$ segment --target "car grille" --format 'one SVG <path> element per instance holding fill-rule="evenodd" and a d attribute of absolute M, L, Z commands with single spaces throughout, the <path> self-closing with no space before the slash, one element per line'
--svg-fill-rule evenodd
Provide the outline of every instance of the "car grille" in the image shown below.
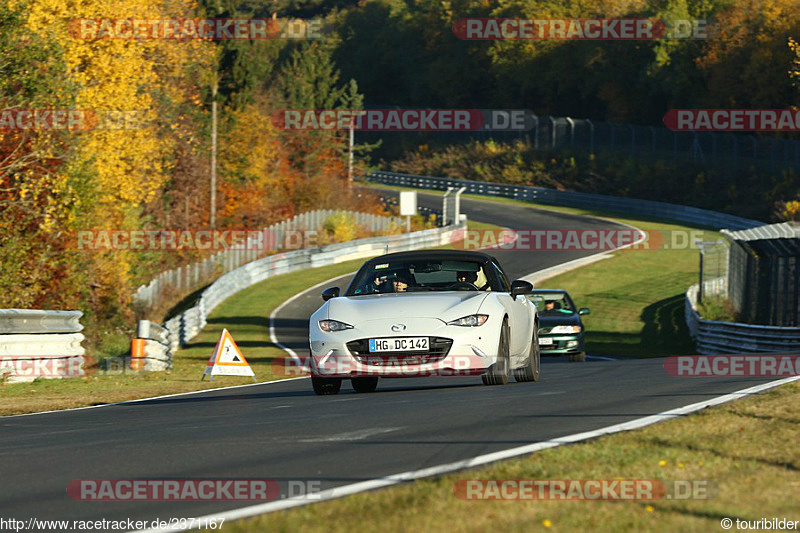
<path fill-rule="evenodd" d="M 389 360 L 404 362 L 407 364 L 426 364 L 439 362 L 448 354 L 453 342 L 452 339 L 437 337 L 429 337 L 429 350 L 425 351 L 406 351 L 393 353 L 391 352 L 369 353 L 369 339 L 361 339 L 349 342 L 346 345 L 348 349 L 360 363 L 375 366 L 385 366 Z"/>

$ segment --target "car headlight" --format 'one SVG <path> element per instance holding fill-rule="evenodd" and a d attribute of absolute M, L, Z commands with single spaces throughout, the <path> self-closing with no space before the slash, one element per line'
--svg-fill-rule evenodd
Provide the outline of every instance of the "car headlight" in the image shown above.
<path fill-rule="evenodd" d="M 447 321 L 447 325 L 469 327 L 474 327 L 483 325 L 488 319 L 489 315 L 478 314 L 474 314 L 459 318 L 459 319 L 448 322 Z"/>
<path fill-rule="evenodd" d="M 550 334 L 562 334 L 581 333 L 581 326 L 555 326 L 550 330 Z"/>
<path fill-rule="evenodd" d="M 333 320 L 320 320 L 319 323 L 320 329 L 325 332 L 333 332 L 340 331 L 348 329 L 353 329 L 353 326 L 339 321 Z"/>

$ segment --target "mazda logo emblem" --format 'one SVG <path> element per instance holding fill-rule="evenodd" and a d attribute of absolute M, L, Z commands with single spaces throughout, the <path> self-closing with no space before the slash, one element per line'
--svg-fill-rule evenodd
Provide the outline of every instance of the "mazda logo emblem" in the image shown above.
<path fill-rule="evenodd" d="M 400 332 L 406 330 L 406 325 L 402 324 L 396 324 L 392 326 L 391 329 L 394 332 Z"/>

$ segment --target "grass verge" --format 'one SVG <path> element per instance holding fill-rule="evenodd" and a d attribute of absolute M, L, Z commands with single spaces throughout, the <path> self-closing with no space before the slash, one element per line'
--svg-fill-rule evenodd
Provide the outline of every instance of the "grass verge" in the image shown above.
<path fill-rule="evenodd" d="M 589 307 L 593 313 L 582 318 L 586 329 L 587 353 L 597 355 L 639 358 L 694 354 L 695 348 L 685 323 L 684 308 L 684 293 L 690 285 L 697 282 L 698 251 L 692 248 L 652 250 L 634 248 L 613 252 L 612 257 L 573 271 L 550 278 L 538 284 L 539 288 L 556 288 L 567 289 L 578 307 Z M 687 227 L 644 220 L 615 218 L 616 221 L 631 224 L 642 229 L 660 232 L 664 235 L 680 235 L 696 230 Z M 717 232 L 703 231 L 703 239 L 717 239 Z"/>
<path fill-rule="evenodd" d="M 722 518 L 750 520 L 772 517 L 800 520 L 796 499 L 800 453 L 795 441 L 799 419 L 796 410 L 800 384 L 795 382 L 759 395 L 635 431 L 617 434 L 587 442 L 545 450 L 526 457 L 438 478 L 418 481 L 391 488 L 225 524 L 228 533 L 263 531 L 555 531 L 719 531 Z M 455 498 L 452 487 L 460 479 L 608 479 L 709 480 L 719 490 L 713 498 L 692 500 L 659 500 L 654 502 L 612 501 L 465 501 Z"/>

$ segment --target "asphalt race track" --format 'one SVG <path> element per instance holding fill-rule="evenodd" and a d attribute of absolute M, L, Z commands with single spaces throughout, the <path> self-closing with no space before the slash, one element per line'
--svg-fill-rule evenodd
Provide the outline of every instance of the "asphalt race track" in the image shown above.
<path fill-rule="evenodd" d="M 144 520 L 210 515 L 251 504 L 240 502 L 152 502 L 130 501 L 88 502 L 70 500 L 65 491 L 69 482 L 76 479 L 119 479 L 254 478 L 278 480 L 284 497 L 291 480 L 319 480 L 323 490 L 398 473 L 434 466 L 628 421 L 701 401 L 769 381 L 757 378 L 677 378 L 666 375 L 661 360 L 593 361 L 582 364 L 544 358 L 541 382 L 485 387 L 479 378 L 435 378 L 383 380 L 374 394 L 355 394 L 347 382 L 338 396 L 316 397 L 307 378 L 98 408 L 16 417 L 0 417 L 0 505 L 6 518 Z M 471 218 L 517 229 L 609 227 L 607 222 L 494 203 L 464 200 L 462 210 Z M 305 346 L 307 317 L 320 303 L 321 287 L 292 301 L 275 317 L 278 339 L 302 355 Z M 497 251 L 496 255 L 511 276 L 516 277 L 581 256 L 570 252 Z M 421 205 L 439 204 L 439 198 L 420 196 Z"/>

